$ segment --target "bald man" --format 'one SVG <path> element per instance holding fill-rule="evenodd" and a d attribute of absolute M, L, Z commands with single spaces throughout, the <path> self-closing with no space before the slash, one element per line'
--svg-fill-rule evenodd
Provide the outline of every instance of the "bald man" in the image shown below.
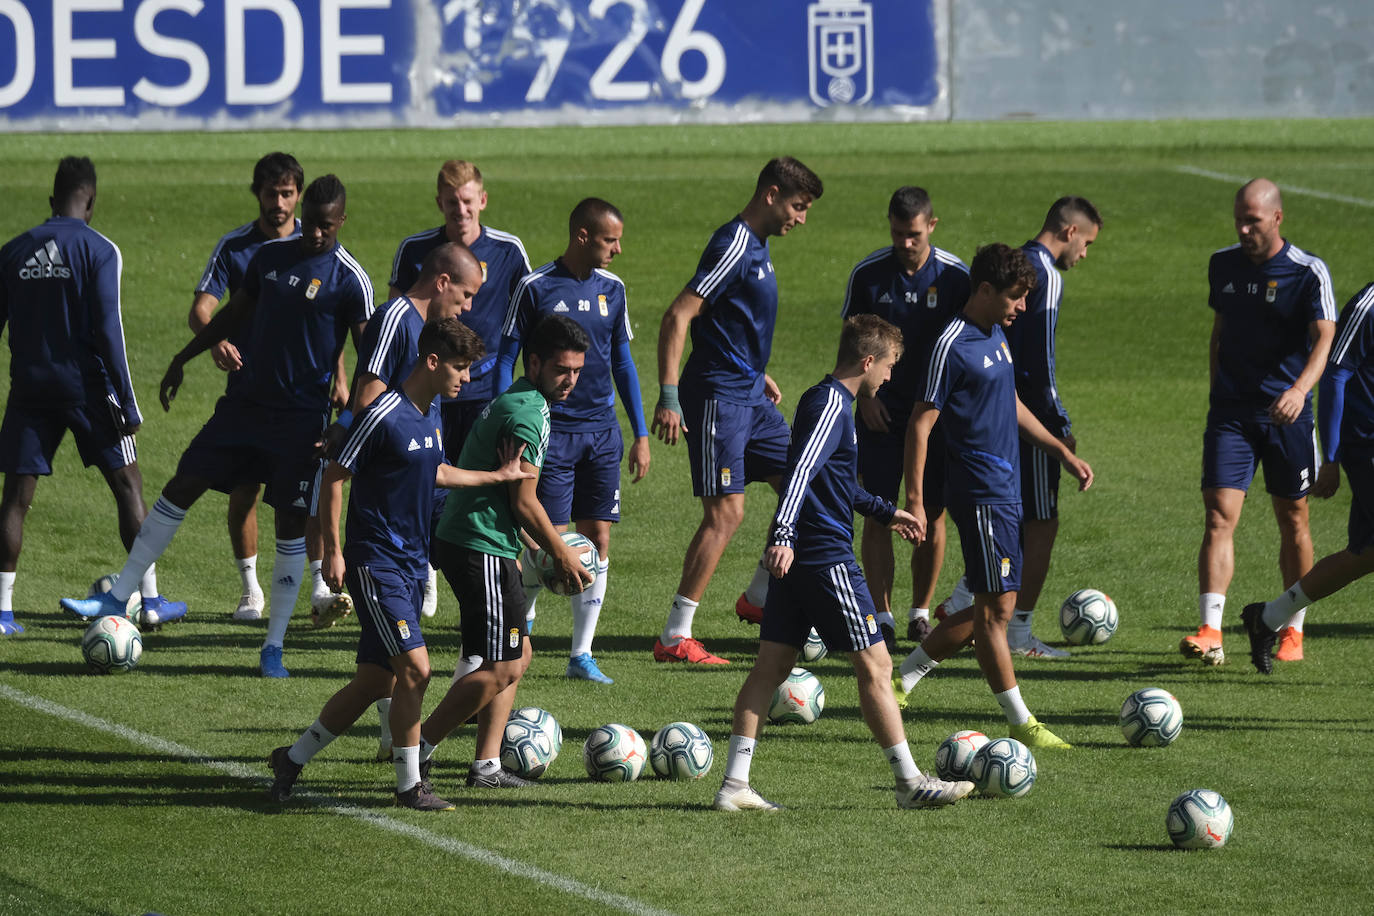
<path fill-rule="evenodd" d="M 1282 236 L 1283 210 L 1279 188 L 1267 179 L 1254 179 L 1242 187 L 1235 196 L 1234 217 L 1238 243 L 1214 253 L 1209 264 L 1209 304 L 1215 313 L 1210 345 L 1211 395 L 1204 440 L 1202 486 L 1206 525 L 1198 559 L 1200 628 L 1180 641 L 1181 654 L 1214 665 L 1223 663 L 1221 624 L 1226 593 L 1234 571 L 1233 538 L 1248 487 L 1260 462 L 1280 533 L 1279 566 L 1285 589 L 1295 583 L 1314 565 L 1306 499 L 1319 467 L 1310 394 L 1322 375 L 1334 337 L 1336 312 L 1330 275 L 1323 261 L 1291 244 Z M 1277 658 L 1284 661 L 1302 659 L 1301 631 L 1305 608 L 1299 608 L 1284 627 Z"/>

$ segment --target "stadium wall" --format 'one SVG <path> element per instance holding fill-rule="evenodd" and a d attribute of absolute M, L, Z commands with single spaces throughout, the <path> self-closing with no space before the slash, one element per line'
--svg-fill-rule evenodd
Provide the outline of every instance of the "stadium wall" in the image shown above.
<path fill-rule="evenodd" d="M 1325 0 L 1318 6 L 1274 0 L 1167 0 L 1132 8 L 1083 0 L 668 0 L 0 0 L 0 130 L 203 129 L 785 121 L 1350 116 L 1374 115 L 1374 11 L 1366 0 Z"/>

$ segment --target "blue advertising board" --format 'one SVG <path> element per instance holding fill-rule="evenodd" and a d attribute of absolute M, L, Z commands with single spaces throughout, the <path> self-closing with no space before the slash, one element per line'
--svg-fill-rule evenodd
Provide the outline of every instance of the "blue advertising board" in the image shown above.
<path fill-rule="evenodd" d="M 14 128 L 318 126 L 391 125 L 437 126 L 458 123 L 567 123 L 587 120 L 800 119 L 817 116 L 893 119 L 947 117 L 945 0 L 781 0 L 772 3 L 731 0 L 0 0 L 0 126 Z"/>

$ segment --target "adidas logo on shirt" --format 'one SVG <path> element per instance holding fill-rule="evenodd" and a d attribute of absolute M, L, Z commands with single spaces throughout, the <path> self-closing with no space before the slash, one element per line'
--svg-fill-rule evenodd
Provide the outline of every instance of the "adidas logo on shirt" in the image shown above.
<path fill-rule="evenodd" d="M 992 360 L 987 356 L 985 354 L 983 364 L 984 368 L 992 367 L 994 365 Z"/>
<path fill-rule="evenodd" d="M 277 273 L 274 269 L 265 275 L 264 279 L 269 280 L 277 280 Z"/>
<path fill-rule="evenodd" d="M 421 447 L 417 441 L 413 437 L 409 443 L 407 451 L 412 451 L 419 450 Z"/>
<path fill-rule="evenodd" d="M 880 304 L 891 304 L 893 300 L 891 296 L 888 292 L 883 292 L 878 298 L 877 302 Z"/>
<path fill-rule="evenodd" d="M 1222 291 L 1225 294 L 1235 294 L 1234 283 L 1228 282 L 1225 286 Z"/>
<path fill-rule="evenodd" d="M 30 257 L 19 271 L 19 279 L 71 278 L 72 272 L 64 263 L 55 241 L 50 239 Z"/>
<path fill-rule="evenodd" d="M 560 300 L 554 307 L 553 311 L 557 313 L 565 313 L 570 310 L 565 301 Z"/>

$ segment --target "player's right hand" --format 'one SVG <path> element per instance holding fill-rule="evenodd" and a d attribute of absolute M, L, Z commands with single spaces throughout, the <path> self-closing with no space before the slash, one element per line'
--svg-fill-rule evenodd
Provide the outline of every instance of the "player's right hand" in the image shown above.
<path fill-rule="evenodd" d="M 211 354 L 215 365 L 222 370 L 227 372 L 240 370 L 243 365 L 241 354 L 235 346 L 227 340 L 223 340 L 211 347 Z"/>
<path fill-rule="evenodd" d="M 919 515 L 897 508 L 892 519 L 887 526 L 900 535 L 904 540 L 915 543 L 919 543 L 924 540 L 926 530 L 926 519 L 923 511 Z"/>
<path fill-rule="evenodd" d="M 159 399 L 164 411 L 169 411 L 171 404 L 184 380 L 183 366 L 178 360 L 174 359 L 166 371 L 160 383 L 159 394 Z"/>
<path fill-rule="evenodd" d="M 1340 467 L 1338 462 L 1329 461 L 1323 463 L 1317 474 L 1317 478 L 1311 489 L 1311 495 L 1323 499 L 1330 498 L 1339 490 L 1340 480 Z"/>
<path fill-rule="evenodd" d="M 651 430 L 664 444 L 675 445 L 679 438 L 680 433 L 684 434 L 690 432 L 685 425 L 682 415 L 677 411 L 659 405 L 655 407 L 654 413 L 651 425 Z"/>
<path fill-rule="evenodd" d="M 563 550 L 555 555 L 555 561 L 561 581 L 569 590 L 569 594 L 576 594 L 583 591 L 594 583 L 596 577 L 580 563 L 579 555 L 565 545 Z"/>
<path fill-rule="evenodd" d="M 767 548 L 763 556 L 762 564 L 766 571 L 775 578 L 781 579 L 787 574 L 794 559 L 794 550 L 790 547 L 774 545 Z"/>
<path fill-rule="evenodd" d="M 329 587 L 336 593 L 342 592 L 344 588 L 344 577 L 346 566 L 341 550 L 335 549 L 325 554 L 322 572 L 324 580 Z"/>

